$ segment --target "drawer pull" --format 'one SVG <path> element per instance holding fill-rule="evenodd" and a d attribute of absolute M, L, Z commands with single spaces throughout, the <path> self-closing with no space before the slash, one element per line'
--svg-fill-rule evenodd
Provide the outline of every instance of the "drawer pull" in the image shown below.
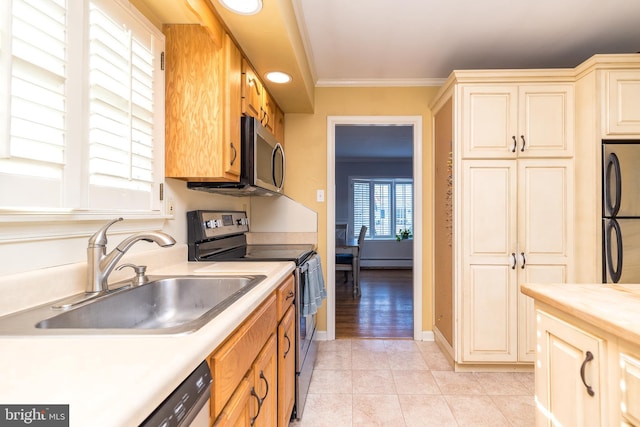
<path fill-rule="evenodd" d="M 293 298 L 295 295 L 296 294 L 292 291 L 289 291 L 289 292 L 286 297 L 286 300 Z"/>
<path fill-rule="evenodd" d="M 264 401 L 268 395 L 269 391 L 269 385 L 268 381 L 264 375 L 263 371 L 260 371 L 260 377 L 262 381 L 264 381 L 266 389 L 264 396 L 263 396 L 259 399 L 262 401 Z"/>
<path fill-rule="evenodd" d="M 255 421 L 258 417 L 259 416 L 262 404 L 262 401 L 255 391 L 255 388 L 252 387 L 251 391 L 251 395 L 255 397 L 257 401 L 258 407 L 255 417 L 251 417 L 251 421 L 250 424 L 252 427 L 255 423 Z"/>
<path fill-rule="evenodd" d="M 589 351 L 587 351 L 583 362 L 580 369 L 580 373 L 581 379 L 586 389 L 589 396 L 594 396 L 595 393 L 592 387 L 586 383 L 585 376 L 585 370 L 586 364 L 594 359 L 594 358 L 593 354 Z"/>

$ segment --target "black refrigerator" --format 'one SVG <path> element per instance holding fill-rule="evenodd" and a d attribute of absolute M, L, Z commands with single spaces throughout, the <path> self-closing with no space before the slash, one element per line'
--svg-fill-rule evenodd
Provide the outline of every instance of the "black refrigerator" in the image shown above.
<path fill-rule="evenodd" d="M 602 146 L 602 192 L 603 272 L 603 283 L 640 283 L 640 141 L 604 140 Z"/>

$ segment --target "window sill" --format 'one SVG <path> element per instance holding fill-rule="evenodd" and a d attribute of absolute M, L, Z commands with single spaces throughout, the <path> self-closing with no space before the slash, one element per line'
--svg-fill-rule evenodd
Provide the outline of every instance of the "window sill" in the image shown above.
<path fill-rule="evenodd" d="M 58 211 L 23 211 L 0 209 L 0 243 L 26 242 L 79 237 L 89 237 L 109 221 L 121 217 L 125 220 L 113 225 L 110 231 L 115 234 L 154 230 L 162 230 L 165 221 L 173 217 L 151 212 L 126 213 L 120 212 L 82 212 Z"/>

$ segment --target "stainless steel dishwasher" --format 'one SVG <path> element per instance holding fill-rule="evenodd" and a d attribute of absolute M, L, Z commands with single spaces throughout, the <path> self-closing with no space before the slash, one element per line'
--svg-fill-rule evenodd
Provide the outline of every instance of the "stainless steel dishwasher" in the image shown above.
<path fill-rule="evenodd" d="M 212 379 L 209 368 L 206 362 L 202 362 L 141 424 L 144 427 L 172 427 L 177 426 L 184 427 L 188 426 L 193 427 L 208 427 L 209 423 L 209 412 L 210 392 Z"/>

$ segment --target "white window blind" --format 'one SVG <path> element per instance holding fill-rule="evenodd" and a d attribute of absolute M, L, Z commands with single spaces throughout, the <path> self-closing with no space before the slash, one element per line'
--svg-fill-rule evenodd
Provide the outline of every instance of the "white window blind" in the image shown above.
<path fill-rule="evenodd" d="M 411 231 L 413 227 L 413 184 L 409 179 L 353 178 L 352 181 L 353 237 L 356 237 L 362 225 L 368 226 L 367 238 L 376 239 L 387 239 L 394 238 L 402 230 L 407 229 Z"/>
<path fill-rule="evenodd" d="M 5 107 L 11 120 L 4 127 L 0 120 L 0 186 L 2 193 L 0 209 L 39 210 L 159 212 L 159 186 L 163 177 L 164 76 L 160 68 L 160 55 L 164 47 L 163 35 L 125 0 L 9 0 L 2 6 L 11 17 L 8 35 L 11 41 L 9 55 L 3 40 L 7 35 L 0 33 L 0 88 L 9 87 L 6 91 L 0 91 L 0 114 Z M 67 1 L 74 6 L 67 10 Z M 10 86 L 4 86 L 7 78 Z"/>

